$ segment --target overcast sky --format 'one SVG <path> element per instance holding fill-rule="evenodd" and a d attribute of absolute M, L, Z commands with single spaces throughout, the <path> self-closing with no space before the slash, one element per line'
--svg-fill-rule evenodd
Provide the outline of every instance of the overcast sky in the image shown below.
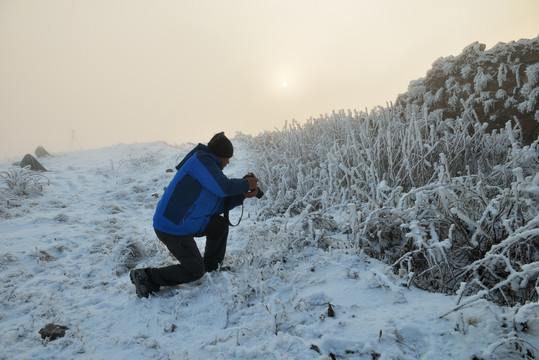
<path fill-rule="evenodd" d="M 41 145 L 51 152 L 97 148 L 116 144 L 162 140 L 172 144 L 207 142 L 214 133 L 223 130 L 232 138 L 237 132 L 255 135 L 266 130 L 281 129 L 287 119 L 300 121 L 339 109 L 369 109 L 393 100 L 406 90 L 410 81 L 423 77 L 436 59 L 458 54 L 469 44 L 478 41 L 490 48 L 497 43 L 534 38 L 539 35 L 539 0 L 355 0 L 189 0 L 0 0 L 0 158 L 23 156 Z"/>

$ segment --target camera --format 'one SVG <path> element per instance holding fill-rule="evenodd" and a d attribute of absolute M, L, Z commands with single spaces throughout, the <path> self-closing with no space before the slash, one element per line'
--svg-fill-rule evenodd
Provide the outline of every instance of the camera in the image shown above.
<path fill-rule="evenodd" d="M 257 187 L 258 192 L 256 196 L 259 200 L 264 194 L 264 192 L 259 188 L 261 187 Z M 248 173 L 248 174 L 243 177 L 245 178 L 255 178 L 255 175 L 252 173 Z"/>

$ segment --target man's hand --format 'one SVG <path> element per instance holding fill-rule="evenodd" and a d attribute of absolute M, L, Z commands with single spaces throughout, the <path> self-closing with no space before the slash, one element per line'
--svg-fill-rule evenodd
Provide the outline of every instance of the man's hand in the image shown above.
<path fill-rule="evenodd" d="M 258 188 L 257 186 L 258 178 L 252 177 L 246 177 L 247 182 L 248 180 L 249 186 L 249 191 L 248 191 L 243 194 L 245 198 L 250 198 L 255 197 L 258 193 Z"/>
<path fill-rule="evenodd" d="M 258 188 L 253 189 L 255 190 L 249 191 L 248 191 L 243 194 L 245 198 L 250 198 L 255 197 L 258 193 Z"/>
<path fill-rule="evenodd" d="M 253 191 L 253 190 L 257 189 L 257 186 L 258 178 L 252 177 L 246 177 L 247 182 L 248 180 L 249 186 L 249 190 Z"/>

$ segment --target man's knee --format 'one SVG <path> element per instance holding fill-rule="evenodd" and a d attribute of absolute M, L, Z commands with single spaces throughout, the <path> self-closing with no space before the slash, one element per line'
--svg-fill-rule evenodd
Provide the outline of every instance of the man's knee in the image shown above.
<path fill-rule="evenodd" d="M 203 267 L 197 271 L 194 275 L 195 280 L 197 280 L 203 277 L 205 273 L 205 268 Z"/>
<path fill-rule="evenodd" d="M 196 263 L 198 264 L 193 264 L 188 270 L 190 276 L 192 280 L 190 281 L 195 281 L 203 277 L 206 271 L 205 269 L 205 265 L 202 263 Z"/>

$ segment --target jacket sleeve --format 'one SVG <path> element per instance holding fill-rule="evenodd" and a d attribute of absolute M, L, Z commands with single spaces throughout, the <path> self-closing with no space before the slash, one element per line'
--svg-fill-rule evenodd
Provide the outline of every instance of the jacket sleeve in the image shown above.
<path fill-rule="evenodd" d="M 229 210 L 234 208 L 237 206 L 242 205 L 244 200 L 245 200 L 245 198 L 242 193 L 241 195 L 239 195 L 231 196 L 229 202 Z"/>
<path fill-rule="evenodd" d="M 220 197 L 224 197 L 242 194 L 248 190 L 249 185 L 247 179 L 230 179 L 225 176 L 222 170 L 216 162 L 212 155 L 204 152 L 199 152 L 195 154 L 198 163 L 194 166 L 191 167 L 190 172 L 195 179 L 200 182 L 201 185 L 209 191 Z"/>

